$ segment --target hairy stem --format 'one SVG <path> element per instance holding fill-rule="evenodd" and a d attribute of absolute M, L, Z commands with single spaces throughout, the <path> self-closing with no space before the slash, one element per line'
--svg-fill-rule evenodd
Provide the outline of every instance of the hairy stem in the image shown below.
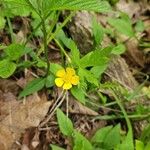
<path fill-rule="evenodd" d="M 45 77 L 46 76 L 50 75 L 49 74 L 50 64 L 48 56 L 47 42 L 47 34 L 45 22 L 45 18 L 42 18 L 42 23 L 43 35 L 44 37 L 43 38 L 44 52 L 47 64 L 47 69 Z"/>
<path fill-rule="evenodd" d="M 47 44 L 51 42 L 55 37 L 55 35 L 57 35 L 62 28 L 67 24 L 74 15 L 75 13 L 75 11 L 74 11 L 69 14 L 69 15 L 64 21 L 56 30 L 53 34 L 52 32 L 51 34 L 47 41 Z M 38 55 L 40 55 L 43 51 L 44 49 L 44 45 L 42 45 L 40 50 L 39 51 Z"/>

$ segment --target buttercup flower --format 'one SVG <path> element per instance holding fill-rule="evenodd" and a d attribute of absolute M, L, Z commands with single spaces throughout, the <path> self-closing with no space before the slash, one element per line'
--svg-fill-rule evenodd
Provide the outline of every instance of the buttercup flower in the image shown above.
<path fill-rule="evenodd" d="M 62 88 L 67 90 L 71 88 L 73 84 L 74 85 L 77 85 L 79 82 L 79 75 L 78 77 L 75 73 L 75 70 L 73 68 L 67 67 L 66 69 L 62 69 L 57 72 L 56 75 L 58 78 L 55 79 L 55 83 L 58 87 L 62 87 Z"/>

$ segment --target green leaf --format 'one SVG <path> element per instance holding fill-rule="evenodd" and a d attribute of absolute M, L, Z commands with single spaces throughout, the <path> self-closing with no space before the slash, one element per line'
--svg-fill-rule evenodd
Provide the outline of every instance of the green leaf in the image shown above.
<path fill-rule="evenodd" d="M 60 109 L 57 109 L 57 118 L 59 127 L 62 133 L 67 136 L 72 136 L 73 132 L 74 128 L 73 130 L 73 125 L 70 119 L 66 116 L 65 115 Z"/>
<path fill-rule="evenodd" d="M 0 77 L 4 78 L 8 78 L 9 77 L 13 74 L 16 69 L 16 64 L 6 59 L 5 59 L 1 61 L 0 62 Z"/>
<path fill-rule="evenodd" d="M 30 14 L 31 10 L 31 9 L 26 2 L 26 0 L 4 0 L 5 6 L 7 10 L 7 16 L 11 16 L 9 17 L 16 16 L 28 16 Z"/>
<path fill-rule="evenodd" d="M 54 85 L 55 85 L 54 79 L 55 81 L 55 76 L 52 74 L 50 74 L 46 79 L 46 87 L 48 88 L 53 86 Z"/>
<path fill-rule="evenodd" d="M 117 55 L 119 55 L 124 53 L 126 49 L 124 45 L 123 44 L 119 44 L 113 48 L 111 53 Z"/>
<path fill-rule="evenodd" d="M 64 44 L 67 48 L 71 50 L 71 57 L 72 59 L 71 60 L 76 64 L 78 64 L 80 58 L 80 54 L 79 50 L 76 45 L 74 41 L 70 38 L 68 38 L 65 34 L 63 30 L 60 30 L 56 37 L 56 38 Z"/>
<path fill-rule="evenodd" d="M 82 79 L 83 76 L 88 82 L 97 86 L 99 85 L 98 79 L 95 77 L 93 73 L 88 70 L 80 68 L 79 69 L 79 73 Z"/>
<path fill-rule="evenodd" d="M 50 145 L 52 149 L 53 150 L 65 150 L 65 149 L 52 144 Z"/>
<path fill-rule="evenodd" d="M 26 48 L 22 45 L 18 44 L 13 44 L 9 45 L 5 50 L 5 53 L 8 55 L 9 59 L 14 60 L 16 60 L 25 54 L 31 51 L 31 49 L 30 48 Z"/>
<path fill-rule="evenodd" d="M 76 86 L 75 86 L 71 88 L 71 92 L 74 97 L 80 102 L 84 104 L 85 104 L 85 99 L 86 101 L 85 96 L 83 89 L 80 88 Z"/>
<path fill-rule="evenodd" d="M 52 72 L 55 76 L 57 72 L 57 71 L 61 69 L 62 69 L 64 68 L 60 65 L 55 63 L 50 63 L 50 72 Z"/>
<path fill-rule="evenodd" d="M 74 131 L 74 145 L 73 150 L 93 150 L 93 148 L 91 144 L 83 135 L 76 131 Z"/>
<path fill-rule="evenodd" d="M 104 140 L 104 147 L 109 150 L 110 149 L 111 149 L 115 148 L 118 144 L 119 146 L 121 138 L 120 133 L 120 124 L 117 125 L 112 129 L 110 131 L 106 136 Z"/>
<path fill-rule="evenodd" d="M 107 1 L 97 0 L 58 0 L 60 1 L 56 0 L 47 0 L 45 3 L 45 9 L 48 13 L 51 10 L 86 10 L 91 11 L 102 12 L 106 12 L 111 10 L 110 7 L 110 6 Z"/>
<path fill-rule="evenodd" d="M 135 30 L 138 32 L 142 32 L 146 29 L 145 28 L 144 24 L 142 20 L 141 20 L 137 21 L 137 22 L 135 26 Z"/>
<path fill-rule="evenodd" d="M 0 16 L 0 29 L 2 29 L 6 26 L 5 25 L 6 19 L 5 21 L 4 17 Z"/>
<path fill-rule="evenodd" d="M 146 148 L 145 146 L 144 150 L 150 150 L 150 142 L 148 144 L 147 142 Z"/>
<path fill-rule="evenodd" d="M 94 17 L 94 19 L 92 21 L 92 25 L 93 35 L 95 43 L 96 48 L 98 46 L 99 46 L 103 39 L 104 35 L 103 27 L 97 22 L 96 17 Z"/>
<path fill-rule="evenodd" d="M 95 135 L 93 136 L 91 140 L 93 144 L 96 143 L 103 143 L 106 137 L 111 130 L 112 128 L 112 126 L 106 126 L 108 127 L 104 127 L 96 131 Z"/>
<path fill-rule="evenodd" d="M 142 141 L 136 140 L 135 142 L 136 150 L 144 150 L 144 143 Z"/>
<path fill-rule="evenodd" d="M 108 63 L 108 59 L 109 60 L 107 56 L 108 55 L 103 54 L 103 50 L 96 50 L 91 52 L 90 52 L 80 59 L 80 63 L 79 61 L 81 67 L 84 68 L 94 66 L 100 66 L 105 64 Z"/>
<path fill-rule="evenodd" d="M 100 66 L 91 67 L 93 68 L 90 70 L 94 75 L 96 78 L 99 78 L 101 74 L 103 74 L 106 69 L 108 65 L 108 63 L 105 64 Z"/>
<path fill-rule="evenodd" d="M 120 150 L 128 150 L 126 149 L 130 150 L 134 150 L 134 146 L 133 141 L 132 131 L 130 130 L 129 130 L 127 135 L 120 146 Z"/>
<path fill-rule="evenodd" d="M 131 20 L 124 18 L 120 18 L 116 19 L 110 18 L 108 21 L 109 24 L 111 25 L 117 30 L 123 34 L 127 35 L 125 36 L 133 37 L 134 35 L 134 33 L 132 27 Z"/>
<path fill-rule="evenodd" d="M 19 98 L 29 95 L 40 90 L 44 87 L 45 83 L 45 80 L 47 79 L 43 78 L 38 78 L 36 79 L 35 79 L 28 83 L 23 90 L 19 95 Z"/>

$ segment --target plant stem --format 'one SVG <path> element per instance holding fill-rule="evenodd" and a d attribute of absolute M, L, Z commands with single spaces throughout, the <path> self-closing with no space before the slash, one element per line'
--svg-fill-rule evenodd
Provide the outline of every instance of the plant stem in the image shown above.
<path fill-rule="evenodd" d="M 102 116 L 97 116 L 92 118 L 95 120 L 109 120 L 120 119 L 124 119 L 125 117 L 121 115 L 120 116 L 112 115 L 104 115 Z M 135 115 L 137 114 L 133 115 L 128 115 L 129 120 L 130 119 L 137 120 L 143 120 L 150 117 L 150 113 L 146 114 L 140 115 L 139 114 Z"/>
<path fill-rule="evenodd" d="M 42 22 L 43 34 L 43 38 L 44 52 L 47 64 L 47 70 L 45 76 L 47 77 L 49 74 L 50 64 L 48 56 L 47 42 L 47 34 L 45 22 L 45 18 L 42 18 Z"/>
<path fill-rule="evenodd" d="M 8 17 L 6 17 L 8 24 L 10 34 L 11 38 L 11 42 L 14 43 L 16 41 L 14 39 L 12 26 L 10 20 L 10 18 Z"/>
<path fill-rule="evenodd" d="M 71 61 L 71 59 L 62 46 L 59 41 L 55 38 L 54 39 L 56 43 L 60 48 L 60 49 L 64 54 L 70 63 Z"/>
<path fill-rule="evenodd" d="M 56 35 L 57 35 L 60 30 L 67 24 L 74 15 L 75 13 L 75 11 L 74 11 L 69 14 L 69 15 L 64 21 L 56 30 L 53 34 L 52 32 L 51 35 L 48 39 L 47 42 L 47 44 L 51 42 L 53 38 L 54 40 L 55 36 Z M 38 55 L 39 55 L 43 52 L 44 48 L 44 45 L 42 45 L 39 51 Z"/>
<path fill-rule="evenodd" d="M 131 145 L 129 146 L 131 146 L 130 149 L 133 150 L 134 149 L 134 145 L 133 142 L 134 144 L 133 139 L 133 132 L 131 123 L 127 113 L 126 112 L 126 111 L 123 106 L 120 99 L 118 97 L 113 90 L 112 88 L 112 94 L 115 99 L 123 114 L 127 124 L 128 130 L 127 136 L 130 140 Z"/>

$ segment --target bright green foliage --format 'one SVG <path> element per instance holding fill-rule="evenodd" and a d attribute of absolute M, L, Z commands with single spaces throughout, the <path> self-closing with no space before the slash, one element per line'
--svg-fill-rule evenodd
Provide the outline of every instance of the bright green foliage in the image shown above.
<path fill-rule="evenodd" d="M 98 0 L 58 0 L 60 1 L 56 0 L 47 0 L 43 3 L 45 3 L 45 10 L 49 11 L 52 10 L 50 11 L 59 10 L 86 10 L 90 11 L 103 12 L 110 11 L 110 7 L 109 5 L 106 1 Z"/>
<path fill-rule="evenodd" d="M 109 60 L 106 55 L 103 55 L 103 52 L 100 50 L 97 50 L 93 51 L 89 53 L 83 57 L 81 58 L 80 62 L 80 66 L 83 68 L 95 66 L 100 66 L 105 64 L 108 63 L 108 59 Z"/>
<path fill-rule="evenodd" d="M 123 54 L 124 53 L 126 49 L 124 45 L 122 44 L 118 44 L 117 46 L 113 48 L 111 53 L 117 55 Z"/>
<path fill-rule="evenodd" d="M 112 18 L 108 19 L 108 23 L 112 26 L 119 32 L 127 36 L 132 37 L 134 36 L 134 32 L 132 26 L 132 24 L 130 18 L 126 15 L 124 15 L 120 18 Z"/>
<path fill-rule="evenodd" d="M 16 64 L 7 59 L 3 59 L 5 60 L 0 61 L 0 77 L 4 78 L 8 78 L 9 76 L 13 74 L 16 69 L 17 65 L 16 67 Z"/>
<path fill-rule="evenodd" d="M 97 22 L 95 16 L 92 22 L 92 26 L 94 41 L 94 46 L 97 47 L 99 46 L 103 39 L 104 35 L 104 31 L 102 26 Z"/>
<path fill-rule="evenodd" d="M 56 74 L 56 72 L 61 69 L 62 69 L 64 68 L 60 65 L 55 63 L 51 63 L 50 66 L 50 72 L 54 74 L 55 76 Z"/>
<path fill-rule="evenodd" d="M 91 141 L 95 146 L 102 147 L 103 145 L 103 143 L 105 139 L 108 134 L 112 129 L 114 127 L 110 126 L 108 126 L 103 128 L 102 128 L 96 131 L 95 135 L 92 137 Z"/>
<path fill-rule="evenodd" d="M 138 32 L 143 32 L 145 28 L 144 23 L 140 20 L 138 21 L 137 22 L 135 26 L 135 30 Z"/>
<path fill-rule="evenodd" d="M 148 142 L 146 146 L 145 146 L 144 150 L 150 150 L 150 141 L 149 144 Z"/>
<path fill-rule="evenodd" d="M 57 118 L 59 126 L 60 129 L 63 134 L 67 136 L 72 136 L 73 132 L 74 128 L 73 130 L 73 125 L 70 119 L 64 115 L 64 113 L 59 109 L 57 109 Z"/>
<path fill-rule="evenodd" d="M 3 29 L 5 25 L 5 21 L 6 22 L 3 16 L 0 16 L 0 29 Z"/>
<path fill-rule="evenodd" d="M 53 144 L 49 145 L 51 146 L 52 150 L 66 150 L 62 148 L 55 145 L 51 145 Z"/>
<path fill-rule="evenodd" d="M 120 146 L 119 145 L 120 149 L 121 150 L 126 150 L 126 149 L 130 150 L 134 150 L 134 146 L 133 139 L 132 132 L 133 131 L 129 130 L 126 137 L 124 138 Z"/>
<path fill-rule="evenodd" d="M 16 60 L 20 58 L 22 56 L 32 50 L 28 48 L 28 49 L 23 46 L 24 45 L 16 44 L 12 44 L 10 45 L 6 48 L 5 52 L 10 59 L 12 60 Z"/>
<path fill-rule="evenodd" d="M 112 130 L 111 128 L 110 133 L 109 131 L 104 140 L 104 144 L 103 142 L 104 145 L 104 148 L 108 150 L 110 150 L 116 147 L 117 147 L 118 144 L 119 146 L 121 138 L 120 133 L 120 124 L 116 125 Z"/>
<path fill-rule="evenodd" d="M 55 80 L 55 76 L 52 74 L 50 74 L 46 79 L 46 85 L 45 85 L 47 88 L 51 87 L 55 85 L 54 80 Z"/>
<path fill-rule="evenodd" d="M 45 83 L 45 78 L 38 78 L 36 79 L 35 79 L 28 83 L 21 93 L 19 94 L 19 98 L 29 95 L 40 90 L 44 87 Z"/>
<path fill-rule="evenodd" d="M 144 143 L 138 140 L 136 140 L 135 143 L 136 150 L 144 150 Z"/>
<path fill-rule="evenodd" d="M 74 87 L 71 88 L 71 92 L 74 97 L 79 101 L 84 104 L 85 104 L 85 99 L 86 101 L 85 96 L 83 89 L 79 87 L 74 86 Z"/>
<path fill-rule="evenodd" d="M 74 131 L 74 137 L 73 135 L 74 141 L 74 145 L 73 150 L 93 150 L 93 148 L 90 142 L 80 133 L 76 131 Z"/>
<path fill-rule="evenodd" d="M 4 78 L 8 78 L 9 77 L 13 74 L 17 67 L 17 63 L 14 61 L 18 61 L 19 58 L 25 54 L 30 52 L 32 50 L 29 48 L 27 48 L 22 45 L 18 44 L 9 44 L 11 45 L 7 46 L 5 50 L 4 51 L 4 52 L 6 56 L 3 60 L 0 61 L 0 77 Z"/>

